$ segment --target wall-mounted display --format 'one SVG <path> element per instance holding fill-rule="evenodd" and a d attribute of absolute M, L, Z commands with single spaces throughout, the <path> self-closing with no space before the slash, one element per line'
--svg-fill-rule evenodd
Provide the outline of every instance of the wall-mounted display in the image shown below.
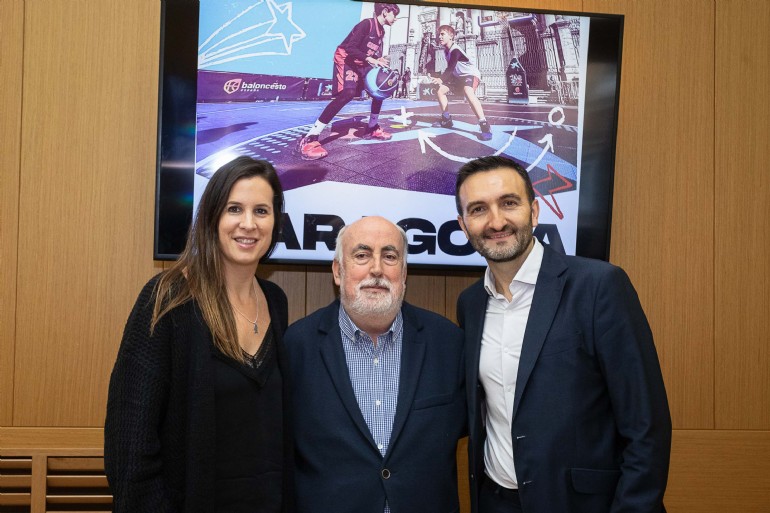
<path fill-rule="evenodd" d="M 282 238 L 271 258 L 276 262 L 318 263 L 331 261 L 337 230 L 363 216 L 382 215 L 402 225 L 409 238 L 409 262 L 418 266 L 464 268 L 484 265 L 459 228 L 454 197 L 455 176 L 461 164 L 485 155 L 502 155 L 516 160 L 528 170 L 541 206 L 536 236 L 561 252 L 608 259 L 623 17 L 610 15 L 537 11 L 460 4 L 392 3 L 345 0 L 164 0 L 163 6 L 155 258 L 173 258 L 180 252 L 201 193 L 218 167 L 241 154 L 270 161 L 276 168 L 285 189 L 286 209 Z"/>

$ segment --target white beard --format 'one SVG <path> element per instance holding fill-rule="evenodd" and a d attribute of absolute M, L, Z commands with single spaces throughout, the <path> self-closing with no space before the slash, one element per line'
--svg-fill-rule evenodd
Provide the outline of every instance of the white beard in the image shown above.
<path fill-rule="evenodd" d="M 395 286 L 390 282 L 383 278 L 370 278 L 362 281 L 357 285 L 354 297 L 348 297 L 344 286 L 340 288 L 341 297 L 341 301 L 346 311 L 355 313 L 360 316 L 375 316 L 396 315 L 401 306 L 406 288 L 402 286 Z M 361 290 L 365 287 L 374 287 L 387 288 L 388 294 L 376 293 L 369 293 Z M 341 276 L 344 281 L 344 274 Z"/>

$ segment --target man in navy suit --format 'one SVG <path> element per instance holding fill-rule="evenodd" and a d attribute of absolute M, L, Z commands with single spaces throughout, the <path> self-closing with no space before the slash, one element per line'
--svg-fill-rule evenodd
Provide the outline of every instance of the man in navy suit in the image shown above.
<path fill-rule="evenodd" d="M 334 282 L 340 287 L 340 300 L 291 325 L 284 336 L 293 395 L 290 407 L 294 425 L 296 498 L 298 513 L 451 513 L 459 511 L 456 464 L 457 441 L 464 434 L 466 422 L 462 331 L 447 319 L 403 302 L 405 289 L 407 240 L 402 229 L 382 217 L 366 217 L 342 229 L 338 237 L 333 269 Z"/>
<path fill-rule="evenodd" d="M 465 332 L 470 441 L 469 460 L 471 505 L 473 513 L 655 513 L 663 511 L 662 501 L 667 481 L 671 438 L 671 423 L 665 389 L 652 335 L 634 288 L 623 270 L 608 263 L 559 254 L 532 237 L 540 210 L 527 171 L 512 160 L 494 156 L 471 161 L 460 169 L 456 184 L 457 218 L 470 243 L 489 263 L 484 278 L 464 291 L 458 299 L 458 319 Z"/>

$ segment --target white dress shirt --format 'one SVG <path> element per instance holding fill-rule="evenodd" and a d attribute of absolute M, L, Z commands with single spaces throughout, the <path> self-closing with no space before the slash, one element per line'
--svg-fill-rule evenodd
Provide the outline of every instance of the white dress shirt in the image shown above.
<path fill-rule="evenodd" d="M 485 288 L 490 296 L 487 307 L 481 344 L 479 378 L 486 394 L 486 438 L 484 450 L 484 461 L 487 475 L 498 484 L 506 488 L 518 488 L 514 462 L 511 436 L 513 407 L 520 357 L 526 325 L 543 256 L 543 246 L 534 238 L 534 246 L 509 286 L 512 297 L 510 302 L 496 290 L 494 277 L 488 267 L 485 276 Z"/>

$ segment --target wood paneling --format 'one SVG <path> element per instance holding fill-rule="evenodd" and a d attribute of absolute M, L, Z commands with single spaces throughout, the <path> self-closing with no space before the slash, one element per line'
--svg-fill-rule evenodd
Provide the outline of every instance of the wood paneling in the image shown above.
<path fill-rule="evenodd" d="M 152 262 L 152 250 L 159 29 L 159 3 L 155 0 L 123 1 L 75 1 L 42 0 L 26 3 L 24 26 L 24 79 L 18 253 L 18 290 L 13 424 L 17 426 L 102 425 L 108 378 L 127 315 L 141 285 L 161 267 Z"/>
<path fill-rule="evenodd" d="M 289 310 L 289 323 L 293 322 L 305 316 L 306 279 L 305 266 L 277 265 L 261 265 L 258 271 L 259 276 L 272 281 L 281 287 L 287 295 Z"/>
<path fill-rule="evenodd" d="M 43 513 L 46 509 L 46 498 L 44 493 L 34 493 L 35 490 L 45 490 L 46 486 L 46 470 L 47 456 L 44 454 L 34 454 L 32 458 L 31 489 L 32 491 L 30 499 L 31 512 L 38 513 Z"/>
<path fill-rule="evenodd" d="M 711 243 L 714 227 L 713 197 L 714 193 L 713 159 L 714 131 L 714 3 L 710 0 L 624 2 L 600 0 L 585 0 L 585 11 L 613 12 L 625 15 L 619 122 L 614 188 L 611 261 L 623 267 L 632 279 L 652 327 L 666 383 L 675 428 L 714 428 L 714 383 L 713 308 L 714 250 Z"/>
<path fill-rule="evenodd" d="M 337 292 L 334 283 L 331 268 L 331 263 L 327 266 L 315 266 L 307 268 L 306 283 L 307 296 L 306 297 L 306 313 L 309 314 L 329 304 L 335 299 Z"/>
<path fill-rule="evenodd" d="M 0 448 L 4 456 L 13 456 L 21 453 L 26 454 L 32 449 L 38 449 L 45 450 L 54 448 L 83 449 L 93 452 L 96 447 L 100 452 L 103 446 L 104 437 L 102 428 L 57 428 L 35 427 L 28 428 L 8 427 L 0 427 Z M 82 455 L 92 455 L 88 453 Z"/>
<path fill-rule="evenodd" d="M 770 148 L 768 130 L 770 118 L 770 74 L 767 64 L 770 60 L 770 2 L 721 0 L 717 3 L 716 42 L 716 143 L 715 174 L 719 183 L 713 206 L 716 217 L 714 236 L 716 276 L 715 283 L 716 307 L 715 343 L 716 351 L 716 427 L 722 429 L 770 429 L 770 255 Z"/>
<path fill-rule="evenodd" d="M 7 450 L 0 445 L 0 485 L 3 489 L 0 493 L 0 511 L 27 511 L 31 513 L 44 513 L 48 511 L 74 512 L 91 511 L 110 512 L 112 500 L 104 471 L 104 461 L 101 448 L 91 448 L 43 447 Z M 22 508 L 9 508 L 12 506 L 22 506 Z"/>
<path fill-rule="evenodd" d="M 483 271 L 471 272 L 455 274 L 446 278 L 446 311 L 445 316 L 457 324 L 456 306 L 457 299 L 462 291 L 471 285 L 484 275 Z"/>
<path fill-rule="evenodd" d="M 423 271 L 412 270 L 407 272 L 407 283 L 405 299 L 411 304 L 444 315 L 446 309 L 445 286 L 445 278 L 442 274 L 431 273 Z"/>
<path fill-rule="evenodd" d="M 22 0 L 0 1 L 0 290 L 0 425 L 10 424 L 12 420 L 15 334 L 16 322 L 16 291 L 18 219 L 20 159 L 23 47 L 23 11 L 24 5 Z"/>
<path fill-rule="evenodd" d="M 692 431 L 674 431 L 669 484 L 665 500 L 666 507 L 669 513 L 720 513 L 729 512 L 752 513 L 767 513 L 770 509 L 770 473 L 767 468 L 770 457 L 770 431 L 722 431 L 714 430 Z"/>
<path fill-rule="evenodd" d="M 470 506 L 468 470 L 468 438 L 466 437 L 459 441 L 457 449 L 458 481 L 458 490 L 460 498 L 460 513 L 470 513 Z"/>

